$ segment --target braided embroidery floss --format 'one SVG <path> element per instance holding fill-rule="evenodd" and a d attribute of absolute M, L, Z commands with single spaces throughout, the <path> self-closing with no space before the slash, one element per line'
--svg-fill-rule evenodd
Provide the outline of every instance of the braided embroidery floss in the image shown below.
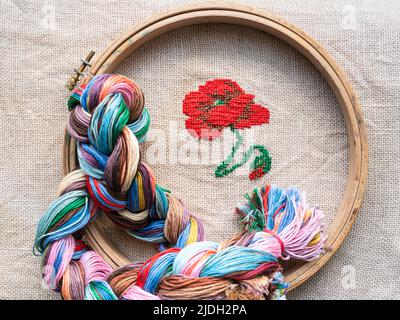
<path fill-rule="evenodd" d="M 152 169 L 140 159 L 140 146 L 144 141 L 149 125 L 149 116 L 143 105 L 143 97 L 138 87 L 125 76 L 104 74 L 95 77 L 79 89 L 74 91 L 69 102 L 71 111 L 67 126 L 69 132 L 77 141 L 77 154 L 80 167 L 67 174 L 60 184 L 58 196 L 39 221 L 34 246 L 34 253 L 43 256 L 43 279 L 50 289 L 60 292 L 64 299 L 113 300 L 118 299 L 284 299 L 287 286 L 282 274 L 281 259 L 312 260 L 322 254 L 325 237 L 323 232 L 322 213 L 319 209 L 309 208 L 302 194 L 296 189 L 284 189 L 268 185 L 256 189 L 246 196 L 247 202 L 237 208 L 244 225 L 243 233 L 221 243 L 205 241 L 203 226 L 198 218 L 189 211 L 185 204 L 168 190 L 158 185 Z M 82 238 L 82 230 L 102 212 L 136 239 L 158 244 L 159 252 L 143 263 L 135 263 L 115 270 L 98 254 L 85 244 Z"/>
<path fill-rule="evenodd" d="M 200 139 L 213 140 L 221 135 L 224 128 L 229 128 L 235 136 L 236 142 L 232 148 L 228 158 L 221 163 L 215 170 L 216 177 L 222 177 L 229 174 L 249 161 L 253 154 L 257 154 L 251 165 L 251 171 L 249 175 L 249 180 L 259 179 L 271 170 L 271 158 L 268 151 L 263 145 L 253 145 L 242 155 L 242 159 L 238 162 L 235 162 L 235 156 L 243 142 L 243 138 L 239 131 L 256 125 L 260 125 L 269 123 L 270 113 L 268 109 L 254 102 L 255 95 L 246 93 L 236 82 L 229 79 L 215 79 L 206 82 L 206 84 L 199 86 L 198 91 L 192 91 L 185 96 L 183 103 L 183 113 L 189 117 L 185 122 L 186 127 L 193 136 Z"/>
<path fill-rule="evenodd" d="M 284 299 L 287 285 L 284 281 L 278 259 L 292 259 L 310 261 L 318 257 L 323 251 L 323 245 L 326 238 L 322 221 L 323 215 L 321 210 L 308 206 L 303 195 L 295 188 L 284 189 L 268 185 L 254 190 L 246 196 L 247 201 L 237 208 L 245 227 L 245 232 L 220 244 L 208 241 L 203 241 L 191 244 L 183 248 L 172 248 L 155 255 L 143 264 L 133 265 L 114 272 L 110 277 L 110 283 L 115 286 L 122 298 L 129 287 L 138 292 L 138 287 L 163 299 Z"/>

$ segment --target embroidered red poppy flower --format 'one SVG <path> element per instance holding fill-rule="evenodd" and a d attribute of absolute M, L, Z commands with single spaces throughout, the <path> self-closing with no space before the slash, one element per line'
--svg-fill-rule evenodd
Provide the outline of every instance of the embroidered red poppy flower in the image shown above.
<path fill-rule="evenodd" d="M 185 115 L 189 116 L 185 123 L 186 127 L 194 137 L 211 140 L 221 135 L 224 128 L 229 127 L 233 129 L 241 129 L 250 128 L 251 126 L 264 124 L 269 122 L 269 110 L 254 102 L 254 95 L 245 93 L 243 89 L 234 81 L 227 79 L 216 79 L 205 82 L 207 84 L 199 86 L 198 91 L 191 92 L 186 95 L 183 102 L 183 111 Z"/>
<path fill-rule="evenodd" d="M 238 163 L 235 159 L 235 156 L 243 142 L 243 138 L 240 134 L 238 129 L 245 129 L 253 126 L 269 123 L 270 114 L 268 109 L 254 102 L 255 96 L 247 93 L 234 81 L 227 79 L 216 79 L 208 81 L 203 85 L 199 86 L 198 91 L 192 91 L 185 96 L 183 103 L 183 113 L 189 117 L 185 123 L 187 129 L 194 137 L 211 140 L 220 136 L 224 128 L 228 127 L 236 135 L 236 141 L 229 156 L 216 169 L 214 174 L 218 177 L 222 177 L 229 174 L 246 163 L 254 154 L 256 156 L 251 165 L 251 171 L 248 178 L 252 180 L 263 177 L 271 169 L 271 158 L 267 150 L 262 145 L 253 145 L 243 154 L 242 158 Z"/>

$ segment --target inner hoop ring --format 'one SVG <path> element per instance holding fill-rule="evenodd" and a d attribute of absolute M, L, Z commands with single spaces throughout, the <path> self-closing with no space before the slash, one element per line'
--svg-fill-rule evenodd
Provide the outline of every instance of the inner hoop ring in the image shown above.
<path fill-rule="evenodd" d="M 157 15 L 147 21 L 119 36 L 99 57 L 89 71 L 89 77 L 99 74 L 110 73 L 131 53 L 145 43 L 164 33 L 183 27 L 197 24 L 218 23 L 236 24 L 257 29 L 267 33 L 287 43 L 298 51 L 313 64 L 323 76 L 334 93 L 343 113 L 348 137 L 349 153 L 349 171 L 345 191 L 337 213 L 327 232 L 326 251 L 316 260 L 306 263 L 298 263 L 285 272 L 285 279 L 290 285 L 289 289 L 295 288 L 311 277 L 315 273 L 331 258 L 343 242 L 350 230 L 359 211 L 365 190 L 368 171 L 368 147 L 365 123 L 358 100 L 347 78 L 341 69 L 323 47 L 297 27 L 269 13 L 253 8 L 230 4 L 207 3 L 202 5 L 192 5 Z M 95 220 L 85 229 L 85 237 L 90 246 L 106 260 L 114 269 L 130 263 L 129 259 L 111 243 L 101 226 Z M 63 151 L 63 167 L 64 175 L 79 167 L 77 160 L 75 141 L 66 132 Z"/>

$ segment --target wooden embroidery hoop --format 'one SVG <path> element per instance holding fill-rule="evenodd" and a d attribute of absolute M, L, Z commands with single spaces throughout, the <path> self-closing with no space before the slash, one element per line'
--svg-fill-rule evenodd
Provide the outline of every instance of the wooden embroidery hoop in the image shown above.
<path fill-rule="evenodd" d="M 284 41 L 304 55 L 321 73 L 333 91 L 342 109 L 347 130 L 350 153 L 349 162 L 349 173 L 344 195 L 337 213 L 328 230 L 328 238 L 326 242 L 326 252 L 316 260 L 306 263 L 299 263 L 284 272 L 286 279 L 290 284 L 290 289 L 297 287 L 313 275 L 330 259 L 340 246 L 349 232 L 360 208 L 365 189 L 368 170 L 368 151 L 366 129 L 365 123 L 357 97 L 345 75 L 329 54 L 317 42 L 295 26 L 269 13 L 256 9 L 237 5 L 221 3 L 209 3 L 188 6 L 157 15 L 136 27 L 129 30 L 116 39 L 100 56 L 90 69 L 89 77 L 97 74 L 110 73 L 131 53 L 145 43 L 164 33 L 183 27 L 196 24 L 215 23 L 223 23 L 236 24 L 254 28 L 263 31 Z M 103 229 L 97 222 L 93 222 L 85 229 L 85 237 L 90 246 L 104 258 L 114 269 L 132 262 L 109 240 Z M 64 175 L 79 167 L 76 154 L 76 143 L 66 132 L 63 154 Z"/>

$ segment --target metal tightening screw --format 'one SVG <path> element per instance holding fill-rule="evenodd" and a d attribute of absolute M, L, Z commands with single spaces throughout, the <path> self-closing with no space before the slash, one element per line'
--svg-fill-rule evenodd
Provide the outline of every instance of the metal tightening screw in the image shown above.
<path fill-rule="evenodd" d="M 94 55 L 95 53 L 94 51 L 90 51 L 86 58 L 87 59 L 81 59 L 82 63 L 79 69 L 74 69 L 74 73 L 68 81 L 67 80 L 66 86 L 68 90 L 72 91 L 78 82 L 81 75 L 82 76 L 83 76 L 83 72 L 87 66 L 91 67 L 90 61 Z"/>

